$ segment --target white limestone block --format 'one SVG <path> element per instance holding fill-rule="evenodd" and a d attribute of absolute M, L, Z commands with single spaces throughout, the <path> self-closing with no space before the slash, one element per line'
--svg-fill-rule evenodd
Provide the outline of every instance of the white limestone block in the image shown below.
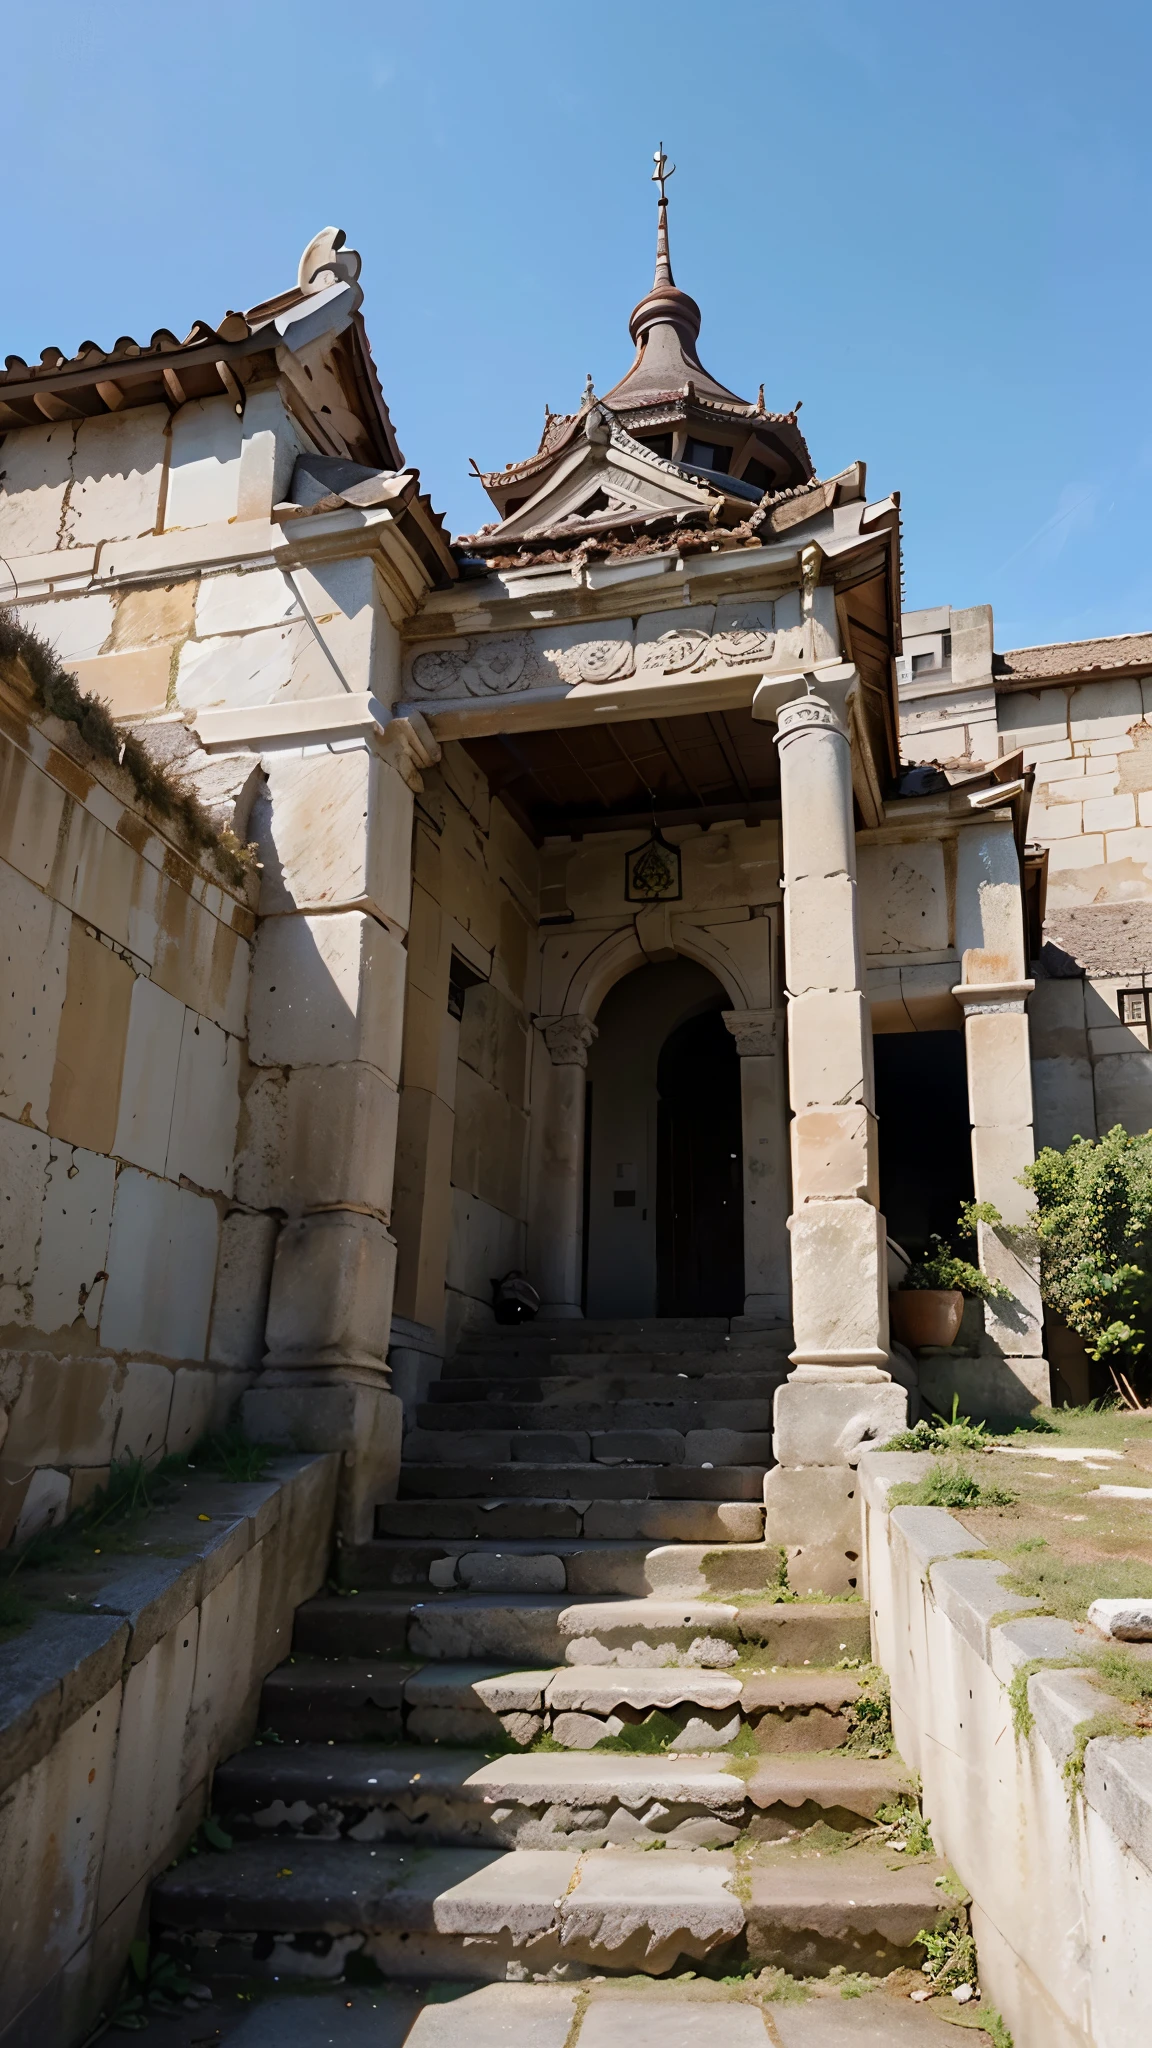
<path fill-rule="evenodd" d="M 221 396 L 189 401 L 172 418 L 170 463 L 165 520 L 165 529 L 198 527 L 236 517 L 242 433 L 242 424 L 229 397 Z"/>
<path fill-rule="evenodd" d="M 792 1107 L 797 1113 L 811 1106 L 861 1101 L 874 1108 L 871 1039 L 864 994 L 857 989 L 804 993 L 791 999 L 788 1009 L 789 1082 Z"/>
<path fill-rule="evenodd" d="M 60 835 L 67 799 L 66 792 L 8 740 L 0 738 L 0 859 L 9 863 L 20 874 L 41 887 L 47 887 L 58 857 Z"/>
<path fill-rule="evenodd" d="M 316 1364 L 380 1365 L 386 1355 L 397 1247 L 382 1223 L 372 1217 L 343 1211 L 329 1211 L 285 1224 L 277 1242 L 267 1320 L 268 1363 L 281 1365 Z"/>
<path fill-rule="evenodd" d="M 200 1611 L 193 1606 L 128 1672 L 124 1685 L 105 1854 L 101 1869 L 96 1911 L 102 1920 L 177 1846 L 180 1834 L 180 1785 L 184 1732 L 195 1672 Z"/>
<path fill-rule="evenodd" d="M 1146 1599 L 1098 1599 L 1089 1604 L 1088 1621 L 1103 1634 L 1120 1641 L 1152 1641 L 1152 1591 Z"/>
<path fill-rule="evenodd" d="M 151 532 L 156 524 L 165 454 L 165 431 L 171 418 L 166 405 L 155 405 L 82 420 L 76 429 L 76 446 L 72 466 L 75 480 L 69 499 L 66 527 L 68 546 L 93 545 L 110 539 L 130 539 Z"/>
<path fill-rule="evenodd" d="M 1133 1051 L 1108 1054 L 1096 1060 L 1092 1071 L 1096 1116 L 1096 1131 L 1105 1132 L 1118 1123 L 1133 1134 L 1142 1134 L 1152 1126 L 1152 1052 Z"/>
<path fill-rule="evenodd" d="M 175 693 L 181 709 L 193 711 L 215 708 L 239 709 L 267 704 L 289 693 L 295 696 L 334 694 L 340 691 L 339 680 L 321 656 L 323 674 L 313 674 L 317 652 L 311 629 L 304 619 L 292 618 L 279 625 L 186 643 L 181 652 Z"/>
<path fill-rule="evenodd" d="M 176 1181 L 183 1177 L 204 1188 L 231 1192 L 234 1148 L 239 1109 L 240 1043 L 217 1025 L 188 1008 L 184 1012 L 165 1170 L 168 1178 Z"/>
<path fill-rule="evenodd" d="M 274 1216 L 231 1211 L 222 1226 L 207 1355 L 213 1363 L 241 1373 L 257 1369 L 264 1354 L 265 1319 L 278 1223 Z"/>
<path fill-rule="evenodd" d="M 920 844 L 864 846 L 858 850 L 858 878 L 862 945 L 866 955 L 945 950 L 949 942 L 949 909 L 942 843 L 930 841 Z"/>
<path fill-rule="evenodd" d="M 109 1257 L 109 1275 L 100 1320 L 101 1341 L 112 1351 L 153 1352 L 170 1359 L 203 1360 L 211 1310 L 219 1227 L 214 1201 L 127 1167 L 119 1173 L 114 1202 Z"/>
<path fill-rule="evenodd" d="M 145 1360 L 130 1360 L 124 1368 L 123 1379 L 118 1392 L 119 1411 L 113 1445 L 113 1462 L 131 1458 L 142 1458 L 152 1464 L 164 1454 L 173 1389 L 173 1375 L 168 1366 Z"/>
<path fill-rule="evenodd" d="M 791 1218 L 795 1350 L 800 1359 L 820 1362 L 829 1357 L 880 1364 L 887 1355 L 887 1255 L 883 1217 L 868 1203 L 857 1200 L 806 1202 Z"/>
<path fill-rule="evenodd" d="M 172 1376 L 171 1402 L 166 1433 L 166 1452 L 175 1455 L 187 1453 L 212 1426 L 222 1376 L 212 1370 L 181 1366 Z"/>
<path fill-rule="evenodd" d="M 973 1125 L 1017 1127 L 1031 1123 L 1030 1070 L 1030 1049 L 1027 1017 L 1022 1010 L 971 1014 L 965 1020 L 970 1118 Z"/>
<path fill-rule="evenodd" d="M 266 756 L 267 792 L 253 808 L 252 830 L 262 853 L 260 914 L 352 907 L 366 907 L 401 931 L 408 927 L 411 892 L 412 793 L 398 773 L 373 750 L 360 744 L 346 749 L 297 755 L 276 752 Z"/>
<path fill-rule="evenodd" d="M 779 1467 L 854 1467 L 864 1451 L 882 1444 L 907 1424 L 907 1393 L 896 1381 L 856 1384 L 787 1381 L 777 1388 L 774 1400 L 774 1436 Z"/>
<path fill-rule="evenodd" d="M 0 1118 L 0 1323 L 27 1321 L 29 1312 L 28 1292 L 35 1277 L 43 1208 L 49 1170 L 50 1141 L 41 1131 Z"/>
<path fill-rule="evenodd" d="M 42 1464 L 33 1471 L 23 1498 L 12 1536 L 12 1543 L 17 1549 L 42 1530 L 63 1523 L 67 1516 L 71 1490 L 70 1474 Z"/>
<path fill-rule="evenodd" d="M 6 865 L 0 866 L 0 958 L 4 963 L 4 1027 L 0 1034 L 0 1115 L 45 1129 L 61 1013 L 66 988 L 72 919 L 69 911 L 45 896 L 22 875 Z"/>
<path fill-rule="evenodd" d="M 47 643 L 65 663 L 98 656 L 111 632 L 117 602 L 110 592 L 78 592 L 17 607 L 17 618 Z"/>
<path fill-rule="evenodd" d="M 117 1126 L 113 1147 L 116 1156 L 159 1175 L 165 1172 L 185 1012 L 184 1005 L 146 977 L 138 977 L 133 984 Z"/>
<path fill-rule="evenodd" d="M 805 878 L 789 884 L 785 900 L 787 975 L 789 992 L 797 996 L 815 990 L 855 990 L 860 986 L 861 968 L 856 929 L 856 883 L 846 874 Z"/>
<path fill-rule="evenodd" d="M 246 633 L 255 629 L 278 626 L 288 617 L 299 614 L 296 596 L 279 568 L 251 570 L 234 569 L 201 577 L 196 599 L 195 626 L 197 639 L 204 640 L 220 635 Z"/>
<path fill-rule="evenodd" d="M 1033 1160 L 1035 1149 L 1031 1125 L 1023 1125 L 1010 1128 L 972 1127 L 971 1138 L 975 1195 L 978 1202 L 990 1202 L 998 1208 L 1006 1225 L 1012 1228 L 1025 1228 L 1035 1215 L 1035 1197 L 1020 1184 L 1020 1177 Z"/>
<path fill-rule="evenodd" d="M 321 917 L 276 917 L 261 923 L 254 953 L 250 1009 L 249 1053 L 256 1065 L 328 1065 L 343 1061 L 367 1060 L 393 1081 L 398 1081 L 402 1038 L 405 959 L 403 945 L 374 919 L 355 910 Z"/>
<path fill-rule="evenodd" d="M 982 1223 L 977 1226 L 980 1268 L 993 1280 L 999 1280 L 1009 1291 L 1009 1298 L 986 1302 L 984 1309 L 986 1341 L 1009 1357 L 1042 1357 L 1042 1306 L 1039 1283 L 1038 1258 L 1016 1242 L 1007 1241 L 1010 1234 Z"/>
<path fill-rule="evenodd" d="M 36 1327 L 48 1334 L 73 1324 L 81 1316 L 92 1329 L 98 1325 L 104 1282 L 96 1277 L 105 1273 L 116 1175 L 116 1160 L 78 1147 L 54 1145 L 49 1165 L 36 1272 L 32 1296 L 32 1319 Z"/>
<path fill-rule="evenodd" d="M 565 1897 L 579 1864 L 578 1853 L 555 1850 L 525 1850 L 493 1860 L 481 1870 L 438 1893 L 433 1905 L 434 1925 L 440 1933 L 468 1937 L 509 1934 L 518 1945 L 553 1929 L 558 1921 L 557 1901 Z"/>

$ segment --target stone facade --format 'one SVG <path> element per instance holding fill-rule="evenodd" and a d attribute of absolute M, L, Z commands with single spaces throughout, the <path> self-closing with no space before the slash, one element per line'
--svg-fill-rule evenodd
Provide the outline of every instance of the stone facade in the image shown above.
<path fill-rule="evenodd" d="M 21 621 L 255 854 L 250 879 L 228 879 L 41 702 L 6 684 L 3 910 L 16 1022 L 3 1047 L 5 1532 L 65 1514 L 128 1449 L 149 1457 L 188 1442 L 243 1395 L 246 1427 L 285 1447 L 344 1450 L 343 1534 L 359 1540 L 395 1482 L 402 1420 L 388 1359 L 410 1401 L 467 1334 L 492 1322 L 492 1281 L 524 1271 L 554 1319 L 624 1296 L 636 1315 L 709 1312 L 709 1272 L 726 1272 L 723 1312 L 750 1328 L 791 1324 L 793 1375 L 777 1413 L 782 1541 L 798 1543 L 786 1470 L 819 1467 L 832 1515 L 859 1446 L 889 1425 L 915 1371 L 889 1344 L 884 1087 L 919 1039 L 964 1049 L 966 1185 L 1006 1217 L 979 1252 L 1011 1294 L 971 1332 L 989 1405 L 1025 1406 L 1047 1393 L 1036 1280 L 1010 1234 L 1026 1218 L 1018 1177 L 1040 1139 L 1147 1117 L 1148 1033 L 1116 1010 L 1143 913 L 1143 682 L 1044 670 L 1059 649 L 995 657 L 987 608 L 899 617 L 898 506 L 868 501 L 862 464 L 818 481 L 793 418 L 737 398 L 699 368 L 699 313 L 667 277 L 637 311 L 638 363 L 611 393 L 547 424 L 537 455 L 485 479 L 498 519 L 451 545 L 399 449 L 366 346 L 355 257 L 329 232 L 295 290 L 186 339 L 10 369 L 0 382 L 6 460 L 0 534 Z M 625 1087 L 604 1004 L 630 978 L 653 1042 Z M 716 1098 L 711 1134 L 675 1087 L 673 1040 Z M 1048 844 L 1048 938 L 1037 942 L 1043 863 L 1027 832 Z M 674 988 L 642 977 L 680 963 Z"/>

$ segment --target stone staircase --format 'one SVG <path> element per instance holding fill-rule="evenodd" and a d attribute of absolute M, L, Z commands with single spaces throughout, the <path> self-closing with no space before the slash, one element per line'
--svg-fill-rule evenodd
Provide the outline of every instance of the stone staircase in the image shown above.
<path fill-rule="evenodd" d="M 213 1804 L 234 1848 L 184 1859 L 155 1885 L 154 1921 L 213 1978 L 329 1976 L 372 1963 L 386 1978 L 531 1983 L 698 1968 L 715 1976 L 778 1967 L 806 1977 L 843 1969 L 878 1976 L 919 1962 L 918 1930 L 943 1924 L 955 1907 L 932 1855 L 908 1856 L 876 1822 L 878 1810 L 916 1797 L 899 1760 L 847 1750 L 869 1650 L 868 1610 L 859 1603 L 773 1600 L 780 1554 L 764 1546 L 761 1499 L 774 1389 L 787 1371 L 786 1331 L 744 1331 L 719 1322 L 541 1326 L 490 1335 L 453 1360 L 407 1436 L 398 1499 L 379 1507 L 376 1541 L 340 1559 L 340 1584 L 298 1610 L 292 1654 L 264 1685 L 260 1740 L 217 1771 Z"/>

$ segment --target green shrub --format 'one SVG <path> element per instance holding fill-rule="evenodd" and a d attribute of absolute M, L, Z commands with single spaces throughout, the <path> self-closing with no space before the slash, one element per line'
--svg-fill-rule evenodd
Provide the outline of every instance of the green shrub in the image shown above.
<path fill-rule="evenodd" d="M 1145 1357 L 1152 1320 L 1152 1132 L 1133 1137 L 1118 1124 L 1097 1141 L 1076 1138 L 1063 1153 L 1046 1146 L 1020 1179 L 1037 1197 L 1036 1233 L 1040 1248 L 1042 1297 L 1084 1341 L 1092 1359 L 1130 1370 L 1141 1360 L 1140 1379 L 1148 1386 L 1148 1362 Z"/>

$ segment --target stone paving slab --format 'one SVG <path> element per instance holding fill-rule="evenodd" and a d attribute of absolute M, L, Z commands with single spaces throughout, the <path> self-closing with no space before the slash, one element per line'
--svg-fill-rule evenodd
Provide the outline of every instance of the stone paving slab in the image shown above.
<path fill-rule="evenodd" d="M 578 2048 L 776 2048 L 763 2011 L 756 2006 L 732 2001 L 676 2000 L 669 1997 L 647 1998 L 640 1996 L 624 1999 L 592 1995 L 577 2036 Z"/>
<path fill-rule="evenodd" d="M 577 1991 L 572 1987 L 493 1984 L 469 1991 L 455 1998 L 426 2005 L 407 2040 L 406 2048 L 566 2048 L 577 2005 Z"/>

